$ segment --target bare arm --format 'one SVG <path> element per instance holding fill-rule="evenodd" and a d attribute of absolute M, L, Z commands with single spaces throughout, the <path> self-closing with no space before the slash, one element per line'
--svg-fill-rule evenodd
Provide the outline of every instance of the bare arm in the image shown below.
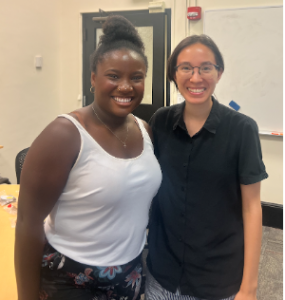
<path fill-rule="evenodd" d="M 244 267 L 242 283 L 239 292 L 234 300 L 256 300 L 256 293 L 258 281 L 258 269 L 260 256 L 262 233 L 262 213 L 260 201 L 260 182 L 252 184 L 248 185 L 241 185 L 242 199 L 242 210 L 244 226 L 244 243 L 245 247 L 244 252 Z"/>
<path fill-rule="evenodd" d="M 45 129 L 34 142 L 28 152 L 21 175 L 21 183 L 18 208 L 18 214 L 16 230 L 15 253 L 15 266 L 18 294 L 18 300 L 39 300 L 40 277 L 41 261 L 45 238 L 43 227 L 43 221 L 52 209 L 59 197 L 66 183 L 70 171 L 79 152 L 80 144 L 80 136 L 78 131 L 74 125 L 69 121 L 62 118 L 58 118 Z"/>

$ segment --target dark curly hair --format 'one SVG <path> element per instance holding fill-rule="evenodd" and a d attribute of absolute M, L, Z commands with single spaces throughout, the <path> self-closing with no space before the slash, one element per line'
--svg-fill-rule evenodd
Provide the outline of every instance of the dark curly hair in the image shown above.
<path fill-rule="evenodd" d="M 210 49 L 213 53 L 215 57 L 216 62 L 219 67 L 219 70 L 224 71 L 224 62 L 223 57 L 220 51 L 217 46 L 214 42 L 209 36 L 202 34 L 200 35 L 194 35 L 187 37 L 180 42 L 176 47 L 169 58 L 167 64 L 167 77 L 169 81 L 173 81 L 177 88 L 177 85 L 174 78 L 175 78 L 176 67 L 178 55 L 180 54 L 183 49 L 194 44 L 195 44 L 199 43 L 204 45 Z"/>
<path fill-rule="evenodd" d="M 147 70 L 148 64 L 147 58 L 144 53 L 145 49 L 144 45 L 140 36 L 135 28 L 132 23 L 122 16 L 117 15 L 113 15 L 108 17 L 106 21 L 103 25 L 103 34 L 100 38 L 98 46 L 96 50 L 92 54 L 90 58 L 90 68 L 92 72 L 96 73 L 98 63 L 102 60 L 105 54 L 112 51 L 124 48 L 132 50 L 139 54 L 142 58 L 145 64 Z"/>

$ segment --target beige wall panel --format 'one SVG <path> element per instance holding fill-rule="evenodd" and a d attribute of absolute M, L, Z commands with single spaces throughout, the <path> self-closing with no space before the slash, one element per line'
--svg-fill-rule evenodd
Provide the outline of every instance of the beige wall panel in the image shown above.
<path fill-rule="evenodd" d="M 0 176 L 8 177 L 12 183 L 16 183 L 15 168 L 15 158 L 17 153 L 24 148 L 28 147 L 36 137 L 49 122 L 54 119 L 59 112 L 60 94 L 60 10 L 59 1 L 52 0 L 48 1 L 28 0 L 30 1 L 13 0 L 15 1 L 1 1 L 0 18 L 0 40 L 1 45 L 0 68 L 0 144 L 4 146 L 0 151 Z M 43 67 L 39 70 L 34 67 L 34 58 L 37 54 L 43 56 Z"/>

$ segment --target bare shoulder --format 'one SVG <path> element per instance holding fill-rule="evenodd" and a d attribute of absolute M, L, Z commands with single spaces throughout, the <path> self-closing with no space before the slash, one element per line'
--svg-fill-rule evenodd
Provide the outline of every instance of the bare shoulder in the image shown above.
<path fill-rule="evenodd" d="M 86 126 L 86 122 L 88 122 L 88 115 L 90 111 L 91 107 L 90 105 L 88 106 L 84 106 L 86 107 L 79 108 L 69 113 L 69 115 L 76 119 L 81 125 L 85 127 Z"/>
<path fill-rule="evenodd" d="M 29 161 L 29 157 L 32 157 L 34 162 L 37 161 L 56 161 L 59 163 L 59 167 L 62 163 L 69 161 L 74 161 L 74 157 L 78 154 L 80 147 L 80 135 L 77 128 L 71 121 L 67 119 L 62 117 L 58 117 L 47 126 L 39 135 L 35 140 L 29 150 L 27 157 L 27 161 Z"/>
<path fill-rule="evenodd" d="M 39 140 L 42 142 L 45 142 L 51 140 L 54 142 L 49 145 L 54 147 L 57 142 L 59 145 L 63 144 L 67 142 L 70 144 L 76 143 L 76 140 L 79 141 L 80 137 L 78 130 L 74 124 L 69 120 L 63 117 L 58 117 L 48 125 L 47 126 L 40 134 L 35 141 L 35 142 Z"/>
<path fill-rule="evenodd" d="M 67 181 L 70 172 L 78 156 L 80 149 L 80 135 L 77 128 L 72 122 L 65 118 L 59 117 L 49 124 L 34 141 L 29 150 L 26 157 L 21 174 L 21 188 L 19 198 L 18 214 L 20 219 L 26 216 L 33 222 L 37 221 L 40 225 L 43 220 L 51 210 L 58 199 Z"/>

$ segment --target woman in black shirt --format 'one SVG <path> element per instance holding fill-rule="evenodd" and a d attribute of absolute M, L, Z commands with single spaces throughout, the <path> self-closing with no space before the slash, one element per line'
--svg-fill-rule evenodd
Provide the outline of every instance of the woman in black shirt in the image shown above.
<path fill-rule="evenodd" d="M 168 60 L 168 79 L 174 82 L 179 91 L 185 99 L 183 103 L 159 109 L 154 115 L 150 122 L 153 131 L 155 152 L 162 168 L 163 178 L 161 187 L 153 202 L 149 228 L 149 254 L 147 260 L 149 271 L 146 286 L 146 299 L 181 299 L 195 300 L 199 299 L 216 300 L 226 299 L 245 300 L 256 300 L 256 294 L 262 231 L 262 214 L 260 200 L 260 181 L 268 177 L 263 164 L 257 125 L 254 120 L 219 103 L 212 95 L 224 71 L 224 64 L 222 56 L 216 45 L 207 35 L 187 37 L 179 43 Z"/>

